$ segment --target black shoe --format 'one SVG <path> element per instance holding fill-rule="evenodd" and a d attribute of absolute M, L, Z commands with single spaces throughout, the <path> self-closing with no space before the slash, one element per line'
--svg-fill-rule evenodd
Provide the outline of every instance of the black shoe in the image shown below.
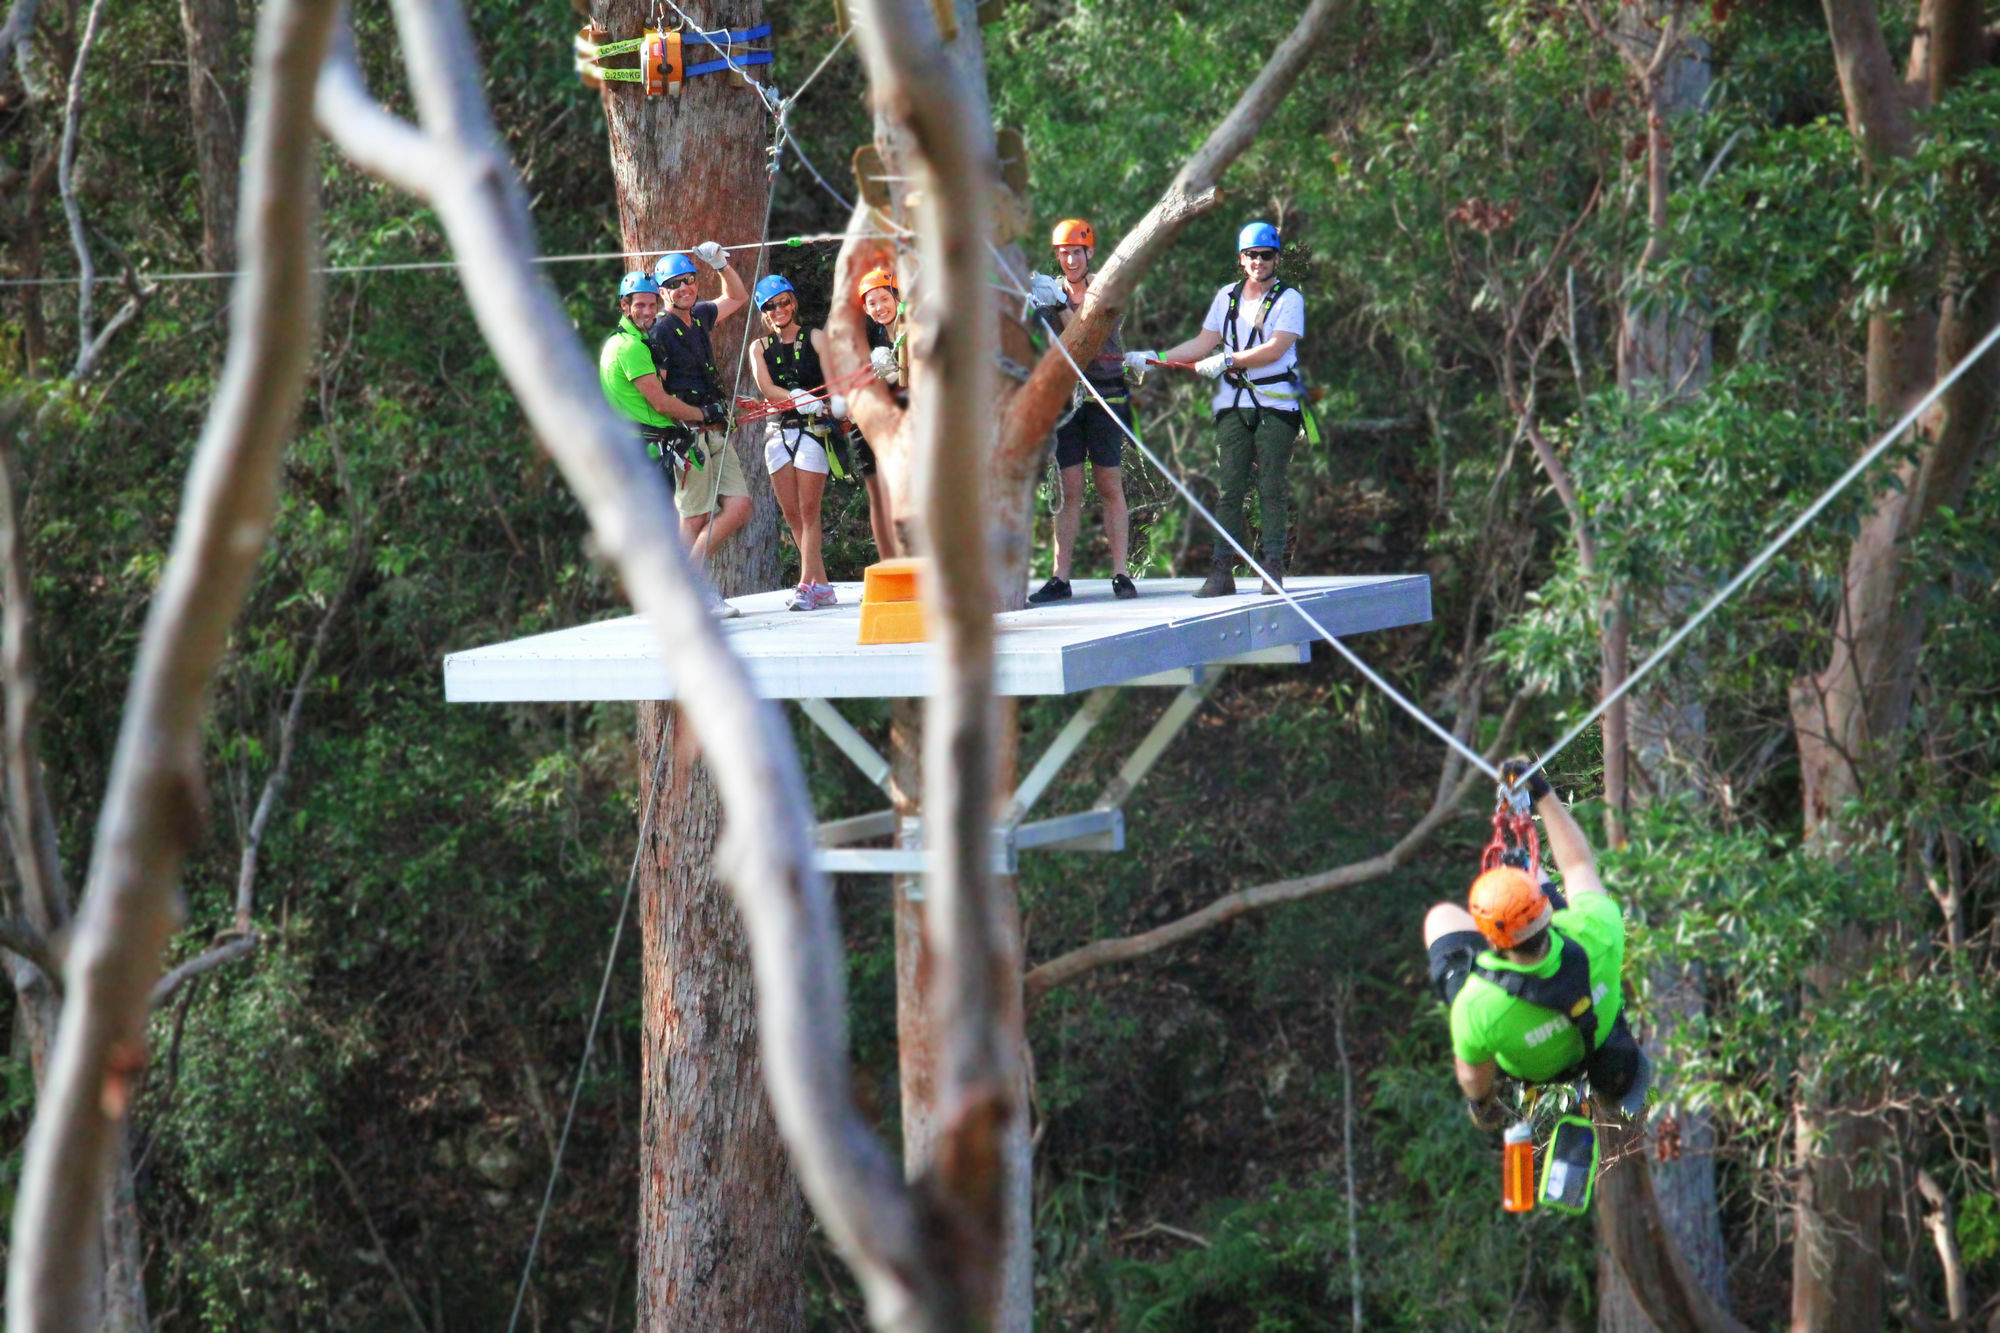
<path fill-rule="evenodd" d="M 1041 588 L 1028 596 L 1027 601 L 1030 605 L 1042 605 L 1062 600 L 1069 600 L 1072 595 L 1070 583 L 1066 580 L 1058 577 L 1051 577 Z"/>
<path fill-rule="evenodd" d="M 1132 599 L 1137 597 L 1138 593 L 1133 581 L 1127 574 L 1119 573 L 1112 576 L 1111 585 L 1115 597 L 1119 599 Z"/>

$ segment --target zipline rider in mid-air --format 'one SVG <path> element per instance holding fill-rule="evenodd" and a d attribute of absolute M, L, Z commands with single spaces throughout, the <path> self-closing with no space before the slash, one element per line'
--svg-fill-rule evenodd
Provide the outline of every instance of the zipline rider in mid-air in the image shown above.
<path fill-rule="evenodd" d="M 676 491 L 676 471 L 685 465 L 677 450 L 682 442 L 693 438 L 684 423 L 699 425 L 705 417 L 701 411 L 666 393 L 645 332 L 652 326 L 662 307 L 658 284 L 648 271 L 634 271 L 624 274 L 619 287 L 620 324 L 600 350 L 600 386 L 613 410 L 637 424 L 649 456 L 660 463 L 671 494 Z"/>
<path fill-rule="evenodd" d="M 701 412 L 702 421 L 689 428 L 685 445 L 690 465 L 682 474 L 675 501 L 682 517 L 681 536 L 698 568 L 748 520 L 751 509 L 747 479 L 726 434 L 728 404 L 714 360 L 711 338 L 716 325 L 748 303 L 748 292 L 721 244 L 708 240 L 694 249 L 701 262 L 721 275 L 724 293 L 717 301 L 698 301 L 696 261 L 685 253 L 670 253 L 657 260 L 654 275 L 666 304 L 649 332 L 649 342 L 667 393 Z M 719 598 L 716 613 L 727 618 L 739 613 Z"/>
<path fill-rule="evenodd" d="M 1239 231 L 1239 257 L 1243 278 L 1217 291 L 1197 337 L 1164 352 L 1130 352 L 1125 364 L 1140 374 L 1156 362 L 1192 363 L 1198 373 L 1220 381 L 1212 400 L 1220 467 L 1220 500 L 1216 515 L 1227 531 L 1248 549 L 1245 503 L 1253 469 L 1258 473 L 1264 567 L 1282 584 L 1289 513 L 1288 460 L 1304 416 L 1296 343 L 1306 328 L 1303 294 L 1275 277 L 1282 237 L 1270 223 L 1252 222 Z M 1195 597 L 1233 595 L 1235 555 L 1226 542 L 1216 541 L 1208 579 Z M 1267 582 L 1261 591 L 1273 595 L 1277 589 Z"/>
<path fill-rule="evenodd" d="M 1123 429 L 1131 424 L 1130 396 L 1125 380 L 1121 317 L 1113 326 L 1084 375 L 1109 409 L 1076 385 L 1080 399 L 1056 432 L 1055 457 L 1060 483 L 1061 505 L 1055 519 L 1053 576 L 1027 600 L 1037 606 L 1071 598 L 1070 578 L 1080 530 L 1084 495 L 1084 465 L 1087 457 L 1100 500 L 1113 570 L 1111 586 L 1116 598 L 1129 599 L 1139 595 L 1128 570 L 1129 514 L 1122 483 Z M 1085 219 L 1059 221 L 1052 232 L 1051 245 L 1062 276 L 1059 282 L 1039 273 L 1031 276 L 1031 303 L 1059 336 L 1078 315 L 1088 289 L 1095 239 L 1093 226 Z"/>
<path fill-rule="evenodd" d="M 1483 871 L 1471 887 L 1468 910 L 1446 902 L 1432 906 L 1423 924 L 1432 985 L 1449 1008 L 1455 1072 L 1475 1125 L 1497 1131 L 1506 1117 L 1494 1087 L 1501 1071 L 1530 1084 L 1566 1083 L 1586 1075 L 1600 1108 L 1634 1117 L 1643 1110 L 1651 1067 L 1625 1021 L 1621 975 L 1625 951 L 1624 921 L 1619 906 L 1604 890 L 1587 838 L 1543 774 L 1535 771 L 1526 782 L 1564 883 L 1561 894 L 1547 888 L 1526 870 L 1505 863 Z M 1502 765 L 1502 780 L 1516 788 L 1530 764 L 1517 757 Z"/>
<path fill-rule="evenodd" d="M 753 295 L 769 335 L 753 343 L 751 365 L 757 386 L 764 400 L 789 406 L 769 421 L 766 434 L 765 461 L 775 496 L 801 556 L 800 582 L 787 605 L 791 611 L 809 611 L 837 603 L 837 595 L 827 578 L 823 557 L 822 500 L 829 476 L 838 465 L 845 442 L 838 422 L 848 414 L 844 398 L 827 392 L 823 370 L 824 332 L 800 327 L 797 293 L 788 279 L 775 274 L 760 279 Z"/>

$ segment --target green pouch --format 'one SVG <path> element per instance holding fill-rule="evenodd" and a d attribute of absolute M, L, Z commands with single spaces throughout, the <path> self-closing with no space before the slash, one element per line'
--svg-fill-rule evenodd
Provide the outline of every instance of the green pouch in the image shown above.
<path fill-rule="evenodd" d="M 1540 1195 L 1540 1203 L 1563 1213 L 1579 1215 L 1589 1211 L 1599 1159 L 1598 1137 L 1591 1122 L 1579 1116 L 1565 1115 L 1558 1121 L 1545 1155 Z"/>

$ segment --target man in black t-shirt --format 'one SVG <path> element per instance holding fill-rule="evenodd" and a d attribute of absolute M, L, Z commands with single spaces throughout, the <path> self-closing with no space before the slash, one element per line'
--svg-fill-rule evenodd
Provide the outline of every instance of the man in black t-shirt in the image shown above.
<path fill-rule="evenodd" d="M 676 490 L 676 505 L 682 517 L 681 536 L 697 566 L 705 566 L 710 554 L 747 522 L 751 507 L 746 475 L 725 433 L 730 408 L 720 373 L 713 361 L 712 334 L 718 323 L 747 305 L 748 291 L 721 244 L 709 240 L 696 247 L 693 258 L 684 253 L 670 253 L 659 258 L 654 271 L 666 307 L 651 328 L 648 340 L 667 394 L 703 411 L 704 421 Z M 717 301 L 698 300 L 696 258 L 721 275 L 724 293 Z"/>

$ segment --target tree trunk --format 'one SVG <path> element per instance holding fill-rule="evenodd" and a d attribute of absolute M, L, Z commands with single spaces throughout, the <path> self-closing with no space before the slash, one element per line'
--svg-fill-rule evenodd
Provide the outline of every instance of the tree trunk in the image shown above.
<path fill-rule="evenodd" d="M 1924 625 L 1924 600 L 1908 583 L 1907 556 L 1932 514 L 1962 501 L 1974 468 L 1986 452 L 2000 378 L 2000 357 L 1990 353 L 1940 396 L 1918 428 L 1918 457 L 1897 468 L 1895 482 L 1878 490 L 1851 546 L 1825 668 L 1793 685 L 1792 713 L 1801 766 L 1804 829 L 1810 846 L 1829 859 L 1841 860 L 1861 829 L 1852 828 L 1848 805 L 1865 794 L 1878 803 L 1888 800 L 1910 707 Z M 1858 1108 L 1880 1099 L 1875 1089 L 1826 1085 L 1809 1065 L 1802 1073 L 1797 1119 L 1792 1328 L 1798 1333 L 1861 1333 L 1884 1325 L 1883 1253 L 1882 1123 Z M 1894 69 L 1874 0 L 1823 0 L 1856 153 L 1873 179 L 1916 149 L 1915 110 L 1937 103 L 1971 74 L 1991 64 L 1978 0 L 1928 0 L 1913 40 L 1907 78 Z M 1911 266 L 1867 323 L 1867 404 L 1878 423 L 1895 419 L 1976 345 L 2000 314 L 2000 275 L 1982 257 L 1943 253 Z M 1825 993 L 1844 985 L 1886 943 L 1849 931 L 1834 938 L 1807 983 Z M 1945 177 L 1944 189 L 1981 196 L 1959 206 L 1991 209 L 1996 185 L 1984 176 Z M 1901 246 L 1887 219 L 1878 227 L 1878 245 L 1889 252 Z"/>
<path fill-rule="evenodd" d="M 1728 1308 L 1723 1242 L 1713 1160 L 1714 1128 L 1709 1112 L 1662 1101 L 1636 1150 L 1647 1165 L 1650 1192 L 1667 1240 L 1690 1279 L 1721 1311 Z M 1699 699 L 1670 677 L 1610 710 L 1604 718 L 1607 832 L 1613 847 L 1624 843 L 1624 819 L 1635 791 L 1667 792 L 1670 754 L 1694 755 L 1704 730 Z M 1622 313 L 1618 353 L 1619 385 L 1629 397 L 1643 402 L 1684 401 L 1702 393 L 1710 376 L 1711 335 L 1692 298 L 1663 300 L 1655 293 L 1651 299 L 1628 300 Z M 1646 115 L 1649 238 L 1635 282 L 1670 246 L 1669 211 L 1673 145 L 1690 118 L 1700 114 L 1711 80 L 1706 44 L 1682 37 L 1650 81 L 1642 81 Z M 1650 1020 L 1637 1033 L 1654 1054 L 1663 1092 L 1670 1080 L 1661 1053 L 1677 1027 L 1700 1018 L 1704 1000 L 1697 978 L 1660 969 L 1652 977 Z M 1638 1297 L 1608 1245 L 1599 1254 L 1599 1333 L 1649 1333 L 1658 1326 L 1649 1303 Z M 1620 32 L 1648 60 L 1652 58 L 1668 6 L 1626 10 Z M 1659 607 L 1643 604 L 1632 609 L 1642 641 L 1653 641 L 1693 598 L 1670 588 Z M 1606 629 L 1606 683 L 1621 683 L 1630 668 L 1628 614 L 1620 610 Z M 1616 1208 L 1621 1194 L 1613 1190 L 1599 1208 Z"/>
<path fill-rule="evenodd" d="M 237 172 L 241 149 L 240 121 L 241 83 L 237 53 L 239 22 L 236 0 L 181 0 L 180 10 L 186 45 L 189 104 L 203 227 L 202 262 L 211 271 L 229 271 L 235 267 L 235 233 L 237 206 Z"/>
<path fill-rule="evenodd" d="M 639 762 L 643 783 L 662 745 L 671 747 L 662 771 L 659 828 L 641 864 L 641 931 L 644 983 L 638 1325 L 647 1330 L 801 1329 L 804 1321 L 804 1210 L 763 1086 L 747 941 L 737 912 L 714 868 L 722 805 L 691 733 L 672 704 L 646 703 L 639 708 Z"/>
<path fill-rule="evenodd" d="M 1596 1224 L 1600 1251 L 1620 1273 L 1634 1301 L 1635 1326 L 1650 1333 L 1708 1333 L 1712 1330 L 1741 1331 L 1741 1326 L 1700 1287 L 1676 1247 L 1666 1238 L 1647 1160 L 1644 1130 L 1616 1115 L 1596 1117 L 1604 1166 L 1597 1185 Z"/>
<path fill-rule="evenodd" d="M 726 888 L 713 871 L 722 816 L 720 798 L 673 707 L 641 705 L 638 748 L 641 772 L 650 772 L 658 744 L 672 744 L 658 820 L 665 846 L 641 865 L 645 1013 L 638 1301 L 641 1326 L 648 1329 L 799 1328 L 804 1318 L 803 1205 L 765 1096 L 755 1037 L 752 976 L 742 928 Z M 607 83 L 603 95 L 624 246 L 647 268 L 641 252 L 691 248 L 705 239 L 736 245 L 758 240 L 766 217 L 770 123 L 757 92 L 723 72 L 689 79 L 679 97 L 646 98 L 631 84 Z M 777 509 L 751 427 L 732 442 L 751 484 L 753 520 L 715 553 L 707 574 L 726 596 L 780 585 Z M 751 311 L 747 307 L 719 325 L 713 343 L 724 392 L 733 389 Z M 612 0 L 596 17 L 617 38 L 637 36 L 650 11 L 637 0 Z M 702 13 L 707 24 L 741 29 L 763 20 L 757 0 L 726 0 Z M 760 251 L 731 252 L 747 283 L 753 281 Z M 615 306 L 606 286 L 607 328 Z M 704 296 L 715 285 L 703 268 Z"/>

